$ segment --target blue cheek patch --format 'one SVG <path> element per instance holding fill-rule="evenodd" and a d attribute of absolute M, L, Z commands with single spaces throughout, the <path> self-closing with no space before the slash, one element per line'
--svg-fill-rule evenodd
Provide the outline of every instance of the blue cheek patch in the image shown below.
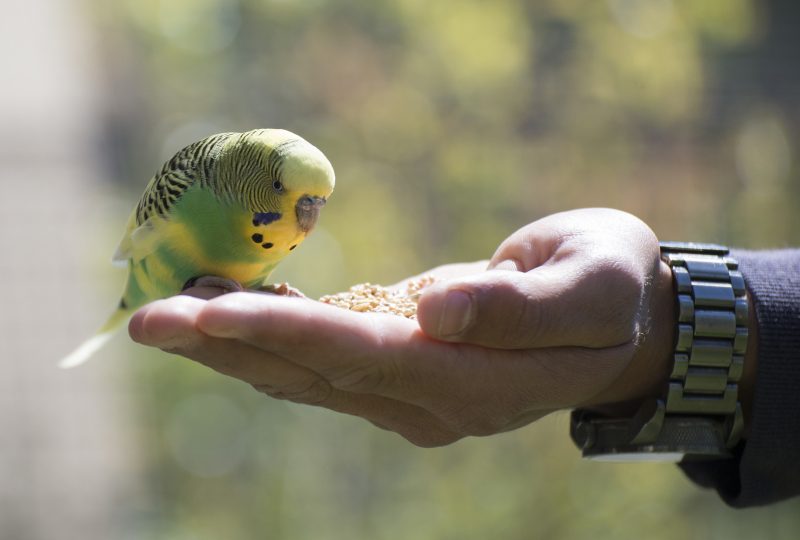
<path fill-rule="evenodd" d="M 267 225 L 273 222 L 280 220 L 283 214 L 276 212 L 258 212 L 254 213 L 253 220 L 253 226 Z"/>

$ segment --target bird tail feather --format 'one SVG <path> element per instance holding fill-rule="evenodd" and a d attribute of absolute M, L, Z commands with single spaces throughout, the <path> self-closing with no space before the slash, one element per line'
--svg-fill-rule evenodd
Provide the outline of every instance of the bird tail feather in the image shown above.
<path fill-rule="evenodd" d="M 85 341 L 72 352 L 61 360 L 58 365 L 62 369 L 72 368 L 84 363 L 95 353 L 112 338 L 117 329 L 123 325 L 132 314 L 132 310 L 120 308 L 118 308 L 95 334 L 95 335 Z"/>

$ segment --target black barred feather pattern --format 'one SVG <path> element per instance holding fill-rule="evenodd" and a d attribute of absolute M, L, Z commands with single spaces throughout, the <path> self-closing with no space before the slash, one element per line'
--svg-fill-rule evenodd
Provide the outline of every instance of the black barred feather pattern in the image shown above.
<path fill-rule="evenodd" d="M 154 215 L 166 217 L 174 204 L 180 199 L 184 192 L 197 181 L 203 186 L 213 182 L 213 170 L 221 148 L 224 142 L 228 140 L 235 133 L 220 133 L 187 146 L 175 154 L 155 175 L 146 188 L 138 204 L 136 214 L 137 225 L 141 225 Z"/>
<path fill-rule="evenodd" d="M 274 181 L 281 181 L 286 157 L 296 145 L 304 142 L 299 138 L 292 138 L 278 144 L 268 153 L 264 152 L 264 145 L 254 136 L 259 134 L 259 130 L 240 134 L 240 139 L 233 144 L 234 150 L 226 150 L 226 154 L 235 155 L 235 159 L 222 159 L 216 176 L 208 177 L 212 183 L 211 188 L 222 198 L 237 200 L 248 209 L 255 212 L 268 212 L 280 206 L 281 191 L 274 189 Z M 215 181 L 222 178 L 227 179 L 221 182 Z"/>
<path fill-rule="evenodd" d="M 250 210 L 256 212 L 268 212 L 280 206 L 281 191 L 275 188 L 275 182 L 281 183 L 286 156 L 290 154 L 297 145 L 305 142 L 299 138 L 290 138 L 278 144 L 269 152 L 265 152 L 263 143 L 256 138 L 260 130 L 244 133 L 223 133 L 212 136 L 187 146 L 174 155 L 159 171 L 149 183 L 139 202 L 136 213 L 137 224 L 140 225 L 155 215 L 166 218 L 173 206 L 191 186 L 198 182 L 201 188 L 210 189 L 222 200 L 237 201 Z"/>

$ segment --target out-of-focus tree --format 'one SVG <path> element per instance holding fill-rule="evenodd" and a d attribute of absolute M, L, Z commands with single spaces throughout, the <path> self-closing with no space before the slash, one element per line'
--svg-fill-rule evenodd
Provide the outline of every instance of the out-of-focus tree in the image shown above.
<path fill-rule="evenodd" d="M 616 206 L 641 216 L 664 238 L 711 240 L 752 247 L 800 243 L 800 183 L 798 173 L 800 110 L 798 7 L 791 0 L 605 0 L 495 0 L 128 0 L 90 3 L 105 79 L 103 147 L 109 173 L 131 202 L 160 162 L 182 145 L 212 132 L 278 126 L 296 131 L 324 150 L 337 170 L 338 186 L 316 233 L 275 274 L 315 296 L 362 281 L 390 282 L 442 262 L 483 258 L 513 229 L 550 212 L 581 206 Z M 143 408 L 142 444 L 147 450 L 152 499 L 135 508 L 131 531 L 149 530 L 151 538 L 438 538 L 497 535 L 507 538 L 635 537 L 672 538 L 685 533 L 708 537 L 747 537 L 767 527 L 776 538 L 799 526 L 796 503 L 750 515 L 749 520 L 727 512 L 713 496 L 699 491 L 669 467 L 608 468 L 579 462 L 568 444 L 563 416 L 492 440 L 468 440 L 446 449 L 421 451 L 357 421 L 306 408 L 269 401 L 245 387 L 187 364 L 141 354 L 136 384 L 149 388 Z"/>

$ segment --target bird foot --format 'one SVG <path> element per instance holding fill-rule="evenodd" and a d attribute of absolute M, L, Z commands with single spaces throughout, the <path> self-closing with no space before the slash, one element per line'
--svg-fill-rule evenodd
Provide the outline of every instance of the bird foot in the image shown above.
<path fill-rule="evenodd" d="M 298 289 L 291 286 L 288 283 L 284 282 L 279 284 L 273 284 L 262 286 L 258 290 L 262 292 L 283 296 L 305 298 L 306 296 Z"/>
<path fill-rule="evenodd" d="M 244 291 L 244 287 L 239 283 L 234 280 L 217 276 L 200 276 L 188 280 L 184 286 L 183 290 L 193 287 L 208 287 L 221 289 L 226 293 L 239 292 Z"/>

